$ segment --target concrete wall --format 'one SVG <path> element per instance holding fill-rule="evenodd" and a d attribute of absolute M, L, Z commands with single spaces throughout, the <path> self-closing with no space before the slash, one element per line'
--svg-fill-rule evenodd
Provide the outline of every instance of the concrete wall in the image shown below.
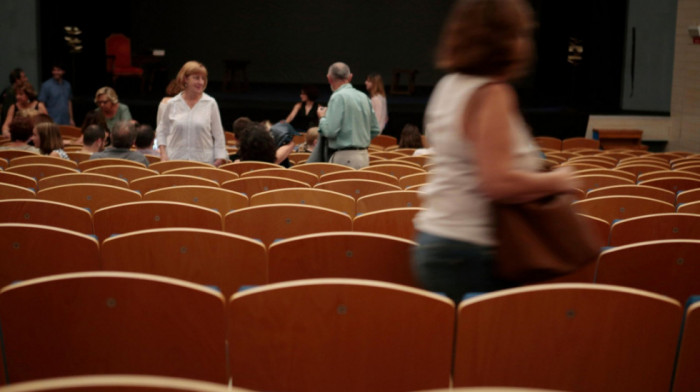
<path fill-rule="evenodd" d="M 39 49 L 37 19 L 37 0 L 3 0 L 0 4 L 0 48 L 2 48 L 2 55 L 0 55 L 0 89 L 4 89 L 9 84 L 8 75 L 15 68 L 19 67 L 24 69 L 30 81 L 37 89 L 41 82 L 39 72 Z"/>

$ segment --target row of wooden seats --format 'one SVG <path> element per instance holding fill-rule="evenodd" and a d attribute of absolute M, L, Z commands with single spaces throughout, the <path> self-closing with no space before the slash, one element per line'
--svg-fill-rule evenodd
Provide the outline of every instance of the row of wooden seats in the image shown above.
<path fill-rule="evenodd" d="M 101 242 L 112 235 L 145 229 L 172 227 L 188 227 L 224 231 L 249 237 L 270 245 L 273 241 L 296 235 L 330 231 L 362 231 L 393 235 L 411 240 L 415 237 L 412 219 L 421 208 L 413 207 L 393 208 L 374 211 L 355 216 L 315 205 L 276 203 L 242 207 L 224 214 L 214 210 L 190 204 L 170 201 L 140 201 L 121 203 L 101 208 L 90 214 L 87 210 L 58 202 L 27 199 L 0 200 L 0 222 L 9 222 L 48 225 L 87 234 L 95 234 Z"/>
<path fill-rule="evenodd" d="M 4 260 L 0 264 L 0 287 L 15 281 L 68 272 L 110 270 L 148 273 L 182 279 L 201 284 L 217 286 L 227 297 L 243 285 L 260 284 L 298 279 L 322 277 L 349 277 L 379 280 L 413 286 L 417 286 L 410 269 L 410 251 L 416 243 L 405 239 L 376 233 L 344 231 L 322 232 L 304 235 L 293 235 L 268 246 L 245 236 L 214 230 L 178 227 L 140 230 L 113 236 L 100 243 L 93 237 L 68 230 L 39 225 L 1 223 L 0 230 L 2 237 L 0 241 Z"/>
<path fill-rule="evenodd" d="M 457 310 L 447 298 L 420 290 L 382 282 L 346 279 L 325 279 L 288 282 L 247 289 L 227 298 L 215 291 L 181 281 L 142 274 L 101 272 L 58 275 L 14 284 L 0 290 L 0 325 L 3 331 L 5 379 L 15 382 L 63 376 L 95 374 L 144 374 L 181 377 L 258 390 L 360 391 L 369 390 L 424 390 L 453 387 L 506 385 L 563 390 L 617 391 L 622 390 L 656 391 L 669 389 L 673 381 L 674 391 L 695 390 L 700 385 L 695 370 L 698 363 L 698 306 L 691 306 L 685 313 L 679 302 L 643 291 L 604 285 L 566 284 L 531 286 L 481 295 L 464 300 Z"/>
<path fill-rule="evenodd" d="M 378 227 L 366 227 L 367 232 L 343 231 L 331 222 L 293 228 L 281 218 L 268 224 L 233 228 L 227 232 L 217 230 L 187 227 L 183 223 L 168 228 L 148 219 L 135 224 L 128 219 L 106 225 L 127 225 L 131 227 L 100 242 L 93 237 L 68 230 L 39 225 L 16 223 L 1 223 L 2 247 L 7 261 L 0 269 L 4 269 L 2 283 L 54 273 L 105 268 L 161 274 L 194 281 L 203 284 L 215 284 L 228 293 L 243 284 L 314 277 L 351 277 L 370 278 L 415 286 L 409 267 L 410 249 L 416 244 L 408 239 L 376 233 Z M 689 296 L 700 292 L 700 239 L 688 239 L 688 232 L 694 233 L 698 230 L 691 227 L 678 236 L 658 234 L 663 240 L 647 241 L 650 237 L 656 239 L 653 233 L 634 233 L 632 222 L 615 237 L 627 238 L 630 244 L 605 250 L 596 262 L 562 280 L 625 285 L 661 293 L 683 301 Z M 115 215 L 107 215 L 106 219 L 120 220 Z M 162 218 L 169 222 L 175 218 Z M 403 223 L 412 230 L 410 223 Z M 262 238 L 264 243 L 253 239 Z"/>
<path fill-rule="evenodd" d="M 677 206 L 668 202 L 653 198 L 640 196 L 618 195 L 591 197 L 573 202 L 573 208 L 579 213 L 593 216 L 604 220 L 610 224 L 617 220 L 651 214 L 679 212 L 680 213 L 700 214 L 700 201 L 681 203 Z"/>
<path fill-rule="evenodd" d="M 345 213 L 351 216 L 381 209 L 404 207 L 420 207 L 420 192 L 408 190 L 391 190 L 383 192 L 372 192 L 385 188 L 369 189 L 377 184 L 373 182 L 352 181 L 346 189 L 351 195 L 331 190 L 303 187 L 265 190 L 269 185 L 266 177 L 257 177 L 246 185 L 258 185 L 258 190 L 242 189 L 253 195 L 249 197 L 243 193 L 211 186 L 191 185 L 170 186 L 173 183 L 160 183 L 164 187 L 145 192 L 142 197 L 139 192 L 127 189 L 124 185 L 118 186 L 96 183 L 101 180 L 106 183 L 122 181 L 109 177 L 98 177 L 81 174 L 68 179 L 62 178 L 68 184 L 49 187 L 36 193 L 31 189 L 16 185 L 0 183 L 0 199 L 25 198 L 29 199 L 36 198 L 61 202 L 89 209 L 92 213 L 100 208 L 131 201 L 148 200 L 178 201 L 215 209 L 223 215 L 233 210 L 249 206 L 277 203 L 294 203 L 316 205 Z M 362 197 L 362 190 L 369 194 Z M 86 180 L 92 183 L 81 183 Z M 362 188 L 365 184 L 370 187 Z"/>

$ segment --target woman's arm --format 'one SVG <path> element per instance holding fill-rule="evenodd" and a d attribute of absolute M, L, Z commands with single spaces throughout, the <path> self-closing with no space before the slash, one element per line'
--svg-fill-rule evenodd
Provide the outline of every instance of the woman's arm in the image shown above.
<path fill-rule="evenodd" d="M 44 114 L 48 114 L 47 110 L 44 104 L 45 103 L 39 102 L 38 107 L 38 109 L 39 113 Z"/>
<path fill-rule="evenodd" d="M 211 123 L 210 127 L 212 136 L 214 143 L 213 150 L 214 160 L 213 164 L 217 167 L 225 163 L 228 158 L 226 147 L 225 137 L 221 120 L 218 104 L 214 101 L 211 107 Z"/>
<path fill-rule="evenodd" d="M 513 166 L 512 143 L 510 132 L 510 118 L 518 113 L 516 95 L 510 86 L 504 83 L 487 85 L 476 91 L 463 115 L 463 134 L 473 143 L 479 172 L 481 189 L 489 198 L 503 202 L 518 203 L 533 200 L 549 194 L 573 191 L 574 184 L 567 169 L 544 173 L 521 170 Z"/>
<path fill-rule="evenodd" d="M 5 136 L 10 137 L 9 128 L 10 123 L 11 123 L 14 117 L 15 107 L 13 104 L 8 110 L 7 115 L 2 127 L 2 135 Z"/>
<path fill-rule="evenodd" d="M 286 121 L 287 123 L 291 123 L 296 116 L 298 112 L 301 108 L 302 104 L 302 102 L 299 102 L 295 104 L 292 110 L 288 116 L 287 115 Z"/>

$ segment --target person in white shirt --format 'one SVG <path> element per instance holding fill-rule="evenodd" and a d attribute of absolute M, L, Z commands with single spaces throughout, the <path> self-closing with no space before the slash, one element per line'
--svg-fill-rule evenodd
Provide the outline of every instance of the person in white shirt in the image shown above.
<path fill-rule="evenodd" d="M 228 156 L 225 146 L 225 138 L 220 116 L 218 105 L 212 97 L 203 92 L 207 84 L 207 70 L 204 65 L 196 61 L 188 61 L 183 66 L 176 77 L 182 88 L 182 92 L 170 100 L 167 104 L 161 120 L 156 131 L 161 160 L 191 160 L 214 164 L 217 167 L 225 163 Z"/>
<path fill-rule="evenodd" d="M 365 80 L 365 85 L 369 93 L 373 109 L 377 118 L 380 129 L 380 133 L 383 131 L 388 121 L 388 113 L 385 89 L 381 75 L 374 73 L 370 73 Z"/>

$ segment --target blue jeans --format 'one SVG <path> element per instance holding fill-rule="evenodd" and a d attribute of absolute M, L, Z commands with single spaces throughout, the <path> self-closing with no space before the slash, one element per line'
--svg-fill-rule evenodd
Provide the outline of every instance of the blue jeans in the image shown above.
<path fill-rule="evenodd" d="M 414 274 L 421 285 L 427 290 L 444 293 L 458 305 L 465 293 L 494 291 L 514 286 L 509 282 L 501 280 L 493 274 L 494 248 L 489 246 L 483 246 L 441 237 L 425 233 L 418 232 L 416 241 L 420 244 L 413 250 L 412 266 Z"/>

